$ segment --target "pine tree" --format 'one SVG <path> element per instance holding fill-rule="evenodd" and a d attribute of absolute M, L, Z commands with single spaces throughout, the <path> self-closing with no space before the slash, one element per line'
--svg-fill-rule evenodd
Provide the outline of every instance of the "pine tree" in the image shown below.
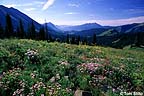
<path fill-rule="evenodd" d="M 77 39 L 77 45 L 81 44 L 80 43 L 80 36 L 78 36 Z"/>
<path fill-rule="evenodd" d="M 49 34 L 46 21 L 45 19 L 45 37 L 48 42 L 49 40 Z"/>
<path fill-rule="evenodd" d="M 71 39 L 71 44 L 75 44 L 75 38 L 74 35 Z"/>
<path fill-rule="evenodd" d="M 138 32 L 137 35 L 136 41 L 136 45 L 137 47 L 141 47 L 141 45 L 144 45 L 144 32 Z"/>
<path fill-rule="evenodd" d="M 66 42 L 69 44 L 69 34 L 67 34 Z"/>
<path fill-rule="evenodd" d="M 43 26 L 41 29 L 40 27 L 39 36 L 40 41 L 41 40 L 45 40 L 45 31 Z"/>
<path fill-rule="evenodd" d="M 30 29 L 30 38 L 32 39 L 36 39 L 36 34 L 35 27 L 33 21 L 32 21 Z"/>
<path fill-rule="evenodd" d="M 29 23 L 28 25 L 26 35 L 25 35 L 27 39 L 31 39 L 31 27 Z"/>
<path fill-rule="evenodd" d="M 54 41 L 51 35 L 52 34 L 48 34 L 48 38 L 49 42 L 53 42 Z"/>
<path fill-rule="evenodd" d="M 25 35 L 23 24 L 21 18 L 19 21 L 19 27 L 20 25 L 19 32 L 19 38 L 24 38 L 24 33 Z"/>
<path fill-rule="evenodd" d="M 1 25 L 0 23 L 0 38 L 4 38 L 4 30 L 2 26 Z"/>
<path fill-rule="evenodd" d="M 17 26 L 16 33 L 16 37 L 19 38 L 20 38 L 19 35 L 20 30 L 19 26 Z"/>
<path fill-rule="evenodd" d="M 9 14 L 7 14 L 6 17 L 6 28 L 8 29 L 5 29 L 6 34 L 5 32 L 5 34 L 8 39 L 9 37 L 13 36 L 13 27 L 11 18 Z"/>
<path fill-rule="evenodd" d="M 95 45 L 97 41 L 96 34 L 93 34 L 93 39 L 92 43 Z"/>
<path fill-rule="evenodd" d="M 140 47 L 141 43 L 140 45 L 141 42 L 141 40 L 140 36 L 141 38 L 141 33 L 139 31 L 136 35 L 136 39 L 135 44 L 137 47 Z"/>
<path fill-rule="evenodd" d="M 85 37 L 83 41 L 83 44 L 86 45 L 87 45 L 88 41 L 87 43 L 87 37 Z"/>

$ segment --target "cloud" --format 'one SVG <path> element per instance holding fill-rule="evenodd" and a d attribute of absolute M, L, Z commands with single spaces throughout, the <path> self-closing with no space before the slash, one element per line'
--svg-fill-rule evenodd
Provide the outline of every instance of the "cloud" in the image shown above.
<path fill-rule="evenodd" d="M 79 5 L 78 4 L 74 4 L 73 2 L 73 4 L 71 3 L 69 4 L 68 5 L 68 6 L 75 7 L 79 7 Z"/>
<path fill-rule="evenodd" d="M 23 7 L 32 6 L 34 4 L 30 3 L 25 3 L 27 4 L 6 4 L 5 6 L 9 8 L 12 7 Z"/>
<path fill-rule="evenodd" d="M 9 8 L 12 7 L 16 7 L 18 5 L 14 4 L 6 4 L 8 5 L 4 5 Z"/>
<path fill-rule="evenodd" d="M 123 11 L 126 12 L 130 14 L 137 14 L 142 13 L 140 14 L 144 13 L 144 9 L 142 7 L 141 9 L 138 8 L 134 9 L 128 9 Z"/>
<path fill-rule="evenodd" d="M 31 3 L 19 4 L 6 4 L 5 6 L 9 8 L 12 7 L 27 7 L 35 5 L 43 5 L 45 3 L 43 2 L 38 1 L 34 1 Z"/>
<path fill-rule="evenodd" d="M 47 9 L 52 5 L 54 5 L 52 4 L 56 1 L 54 0 L 48 0 L 46 4 L 45 3 L 42 9 L 42 10 L 46 10 Z"/>
<path fill-rule="evenodd" d="M 66 13 L 63 14 L 69 15 L 80 14 L 77 12 L 68 12 Z"/>
<path fill-rule="evenodd" d="M 39 4 L 42 5 L 46 2 L 40 1 L 34 1 L 35 4 Z"/>
<path fill-rule="evenodd" d="M 139 16 L 141 17 L 135 17 L 124 19 L 110 20 L 97 20 L 97 22 L 104 25 L 108 25 L 115 26 L 128 24 L 135 23 L 140 23 L 144 22 L 144 16 Z"/>
<path fill-rule="evenodd" d="M 27 8 L 23 10 L 27 11 L 33 11 L 37 9 L 35 8 Z"/>

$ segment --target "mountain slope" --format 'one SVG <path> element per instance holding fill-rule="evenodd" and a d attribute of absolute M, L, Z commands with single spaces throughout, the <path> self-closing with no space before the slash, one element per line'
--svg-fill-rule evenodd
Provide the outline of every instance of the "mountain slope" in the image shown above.
<path fill-rule="evenodd" d="M 27 31 L 31 24 L 33 22 L 38 33 L 40 28 L 41 27 L 46 25 L 44 24 L 42 25 L 37 22 L 28 16 L 18 10 L 14 8 L 8 8 L 2 5 L 0 5 L 0 23 L 4 29 L 6 25 L 6 15 L 9 14 L 11 18 L 12 22 L 12 24 L 15 31 L 16 29 L 19 25 L 19 21 L 21 18 L 24 28 L 24 30 Z M 49 22 L 50 23 L 46 23 L 48 31 L 52 36 L 52 37 L 57 38 L 57 37 L 61 37 L 63 36 L 63 32 L 59 29 L 56 27 L 55 26 L 55 25 Z"/>
<path fill-rule="evenodd" d="M 0 23 L 4 28 L 6 24 L 6 18 L 5 18 L 8 13 L 11 17 L 12 21 L 12 23 L 15 30 L 16 28 L 19 24 L 19 20 L 21 19 L 23 23 L 24 28 L 26 31 L 30 23 L 31 24 L 33 22 L 37 30 L 38 29 L 42 26 L 41 25 L 32 19 L 28 16 L 18 10 L 14 8 L 8 8 L 4 6 L 0 5 L 0 21 L 1 19 Z"/>

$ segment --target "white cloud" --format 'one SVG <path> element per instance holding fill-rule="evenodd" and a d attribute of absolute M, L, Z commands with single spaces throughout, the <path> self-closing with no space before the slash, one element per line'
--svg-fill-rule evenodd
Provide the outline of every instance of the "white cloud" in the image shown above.
<path fill-rule="evenodd" d="M 128 24 L 135 23 L 140 23 L 144 22 L 144 16 L 139 16 L 141 17 L 136 17 L 124 19 L 110 20 L 98 20 L 97 19 L 98 23 L 105 25 L 108 25 L 115 26 Z"/>
<path fill-rule="evenodd" d="M 69 15 L 80 14 L 77 12 L 68 12 L 66 13 L 63 14 Z"/>
<path fill-rule="evenodd" d="M 75 7 L 79 7 L 79 5 L 78 4 L 74 4 L 73 2 L 73 4 L 71 3 L 69 4 L 68 5 L 68 6 Z"/>
<path fill-rule="evenodd" d="M 138 8 L 134 9 L 128 9 L 123 11 L 126 12 L 130 14 L 137 14 L 142 13 L 140 14 L 144 13 L 144 10 L 141 8 Z"/>
<path fill-rule="evenodd" d="M 33 11 L 37 9 L 35 8 L 27 8 L 23 10 L 27 11 Z"/>
<path fill-rule="evenodd" d="M 38 1 L 34 1 L 31 3 L 19 4 L 6 4 L 5 6 L 9 8 L 12 7 L 27 7 L 35 5 L 43 5 L 45 3 L 43 2 Z"/>
<path fill-rule="evenodd" d="M 46 2 L 38 1 L 34 1 L 35 4 L 39 4 L 42 5 Z"/>
<path fill-rule="evenodd" d="M 32 6 L 34 4 L 32 3 L 28 3 L 24 4 L 10 4 L 4 5 L 9 8 L 12 7 L 23 7 Z"/>
<path fill-rule="evenodd" d="M 42 9 L 42 10 L 46 10 L 47 9 L 52 5 L 54 5 L 52 4 L 56 1 L 54 0 L 48 0 L 46 4 L 45 3 Z"/>
<path fill-rule="evenodd" d="M 6 4 L 8 5 L 4 5 L 9 8 L 12 7 L 16 7 L 18 5 L 14 4 Z"/>

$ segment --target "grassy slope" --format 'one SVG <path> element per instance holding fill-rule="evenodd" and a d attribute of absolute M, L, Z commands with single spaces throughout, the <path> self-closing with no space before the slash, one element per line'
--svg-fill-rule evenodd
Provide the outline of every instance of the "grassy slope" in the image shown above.
<path fill-rule="evenodd" d="M 62 76 L 66 75 L 65 74 L 62 70 L 62 69 L 58 67 L 60 61 L 65 61 L 72 65 L 76 65 L 88 62 L 96 62 L 101 64 L 104 62 L 100 61 L 95 61 L 95 58 L 102 59 L 106 60 L 111 65 L 117 67 L 123 66 L 130 74 L 135 74 L 139 77 L 137 78 L 142 78 L 143 81 L 144 79 L 144 50 L 142 49 L 126 49 L 122 50 L 120 49 L 106 48 L 97 46 L 75 45 L 71 45 L 63 43 L 56 43 L 58 42 L 53 43 L 49 43 L 42 41 L 27 40 L 23 39 L 19 40 L 15 39 L 6 39 L 4 40 L 0 40 L 0 63 L 1 61 L 0 69 L 0 73 L 5 72 L 7 72 L 14 67 L 18 67 L 23 68 L 22 71 L 22 79 L 29 80 L 28 82 L 32 83 L 33 85 L 36 81 L 40 81 L 39 78 L 43 78 L 43 82 L 46 84 L 49 83 L 49 79 L 53 76 L 58 73 Z M 38 50 L 38 57 L 39 59 L 36 64 L 32 64 L 28 61 L 27 56 L 23 55 L 26 53 L 28 49 L 34 49 Z M 31 81 L 29 79 L 29 75 L 34 71 L 36 71 L 38 75 L 37 76 L 35 80 Z M 60 81 L 62 85 L 62 83 L 64 81 Z M 32 85 L 27 85 L 30 86 Z"/>

